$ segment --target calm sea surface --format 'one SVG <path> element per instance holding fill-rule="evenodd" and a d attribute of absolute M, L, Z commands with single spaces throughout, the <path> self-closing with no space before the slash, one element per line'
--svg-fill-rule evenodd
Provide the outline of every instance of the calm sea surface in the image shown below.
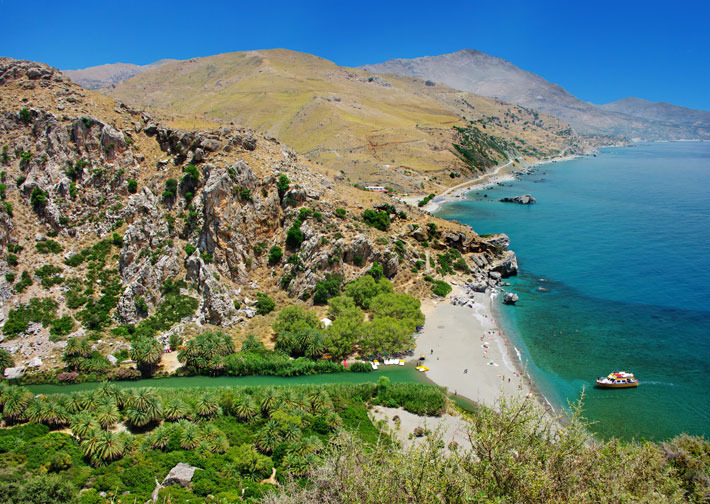
<path fill-rule="evenodd" d="M 521 297 L 516 307 L 498 306 L 500 322 L 516 344 L 541 390 L 556 407 L 578 399 L 585 389 L 585 416 L 596 423 L 591 427 L 598 435 L 663 440 L 682 432 L 710 436 L 710 143 L 681 143 L 644 144 L 626 148 L 605 149 L 597 156 L 544 165 L 523 179 L 468 194 L 468 199 L 445 206 L 437 215 L 469 224 L 480 234 L 504 232 L 511 237 L 511 248 L 517 253 L 520 271 L 509 289 Z M 616 369 L 633 371 L 640 380 L 638 389 L 602 390 L 593 388 L 595 378 Z M 538 202 L 528 206 L 496 202 L 499 198 L 530 193 Z"/>

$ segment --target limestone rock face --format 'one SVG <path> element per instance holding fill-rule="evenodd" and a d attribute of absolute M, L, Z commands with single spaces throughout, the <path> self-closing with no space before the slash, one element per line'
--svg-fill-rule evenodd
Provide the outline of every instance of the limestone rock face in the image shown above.
<path fill-rule="evenodd" d="M 180 485 L 184 487 L 189 486 L 196 470 L 200 470 L 201 469 L 185 463 L 179 463 L 172 468 L 162 482 L 161 486 Z"/>
<path fill-rule="evenodd" d="M 503 250 L 507 250 L 510 244 L 510 238 L 506 234 L 501 233 L 497 234 L 484 238 L 484 242 L 498 248 Z"/>

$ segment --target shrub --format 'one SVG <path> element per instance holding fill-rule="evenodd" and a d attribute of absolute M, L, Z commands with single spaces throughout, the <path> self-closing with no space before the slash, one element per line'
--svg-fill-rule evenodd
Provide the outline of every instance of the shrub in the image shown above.
<path fill-rule="evenodd" d="M 37 187 L 34 187 L 31 193 L 30 200 L 31 205 L 36 209 L 34 210 L 40 211 L 44 209 L 47 203 L 49 196 L 47 192 Z"/>
<path fill-rule="evenodd" d="M 6 256 L 6 260 L 9 266 L 17 266 L 18 264 L 18 257 L 14 254 L 9 254 Z"/>
<path fill-rule="evenodd" d="M 274 301 L 269 298 L 266 294 L 262 293 L 257 293 L 257 301 L 255 305 L 258 315 L 265 315 L 273 311 L 275 307 Z"/>
<path fill-rule="evenodd" d="M 346 216 L 346 210 L 343 208 L 336 208 L 335 212 L 337 217 L 344 219 Z"/>
<path fill-rule="evenodd" d="M 283 256 L 283 252 L 280 246 L 272 246 L 269 252 L 268 261 L 270 265 L 274 265 L 278 264 L 281 260 Z"/>
<path fill-rule="evenodd" d="M 325 280 L 317 282 L 313 299 L 314 304 L 326 304 L 329 299 L 339 295 L 344 278 L 343 275 L 327 273 Z"/>
<path fill-rule="evenodd" d="M 5 274 L 5 278 L 8 283 L 13 283 L 16 277 L 16 274 L 12 272 L 9 272 Z"/>
<path fill-rule="evenodd" d="M 440 280 L 433 280 L 432 285 L 432 291 L 436 296 L 444 297 L 449 294 L 452 290 L 451 285 L 444 281 Z"/>
<path fill-rule="evenodd" d="M 8 314 L 8 318 L 3 327 L 3 333 L 9 337 L 14 337 L 28 329 L 30 322 L 38 322 L 47 327 L 56 318 L 57 302 L 50 298 L 41 299 L 37 298 L 32 298 L 28 304 L 19 306 L 17 309 L 11 309 Z"/>
<path fill-rule="evenodd" d="M 302 221 L 297 219 L 292 225 L 287 232 L 286 241 L 286 245 L 291 249 L 295 250 L 299 249 L 301 245 L 305 238 L 305 236 L 303 232 L 300 228 L 302 224 Z"/>
<path fill-rule="evenodd" d="M 48 238 L 47 240 L 40 241 L 35 243 L 35 247 L 38 252 L 42 254 L 54 253 L 55 254 L 61 253 L 63 251 L 63 247 L 57 242 Z"/>
<path fill-rule="evenodd" d="M 41 279 L 41 283 L 42 287 L 47 288 L 51 288 L 52 286 L 60 284 L 64 282 L 64 278 L 60 276 L 62 272 L 62 268 L 53 266 L 46 263 L 43 267 L 35 271 L 35 275 Z"/>
<path fill-rule="evenodd" d="M 418 206 L 421 207 L 425 206 L 429 201 L 435 197 L 435 194 L 431 193 L 424 198 L 418 202 Z"/>
<path fill-rule="evenodd" d="M 185 249 L 184 249 L 187 255 L 187 256 L 191 256 L 197 248 L 194 246 L 189 244 L 185 246 Z"/>
<path fill-rule="evenodd" d="M 277 185 L 277 189 L 280 201 L 282 201 L 285 194 L 288 190 L 290 184 L 290 180 L 285 174 L 281 174 L 278 180 Z"/>
<path fill-rule="evenodd" d="M 137 192 L 138 185 L 136 180 L 134 179 L 129 179 L 127 183 L 127 188 L 129 193 L 134 194 Z"/>
<path fill-rule="evenodd" d="M 16 283 L 13 289 L 16 293 L 22 293 L 28 286 L 32 285 L 33 281 L 32 277 L 27 271 L 23 271 L 21 275 L 20 282 Z"/>
<path fill-rule="evenodd" d="M 172 178 L 166 179 L 164 190 L 162 194 L 162 198 L 164 202 L 169 203 L 175 200 L 178 188 L 178 181 Z"/>
<path fill-rule="evenodd" d="M 376 211 L 369 209 L 364 211 L 362 216 L 364 221 L 368 226 L 373 227 L 382 231 L 388 230 L 390 225 L 390 221 L 389 214 L 384 211 Z"/>
<path fill-rule="evenodd" d="M 352 372 L 362 373 L 363 372 L 371 372 L 373 369 L 371 365 L 369 363 L 365 362 L 355 362 L 349 366 L 349 370 Z"/>
<path fill-rule="evenodd" d="M 28 124 L 34 121 L 31 113 L 26 107 L 22 108 L 19 112 L 19 117 L 21 121 L 25 124 Z"/>

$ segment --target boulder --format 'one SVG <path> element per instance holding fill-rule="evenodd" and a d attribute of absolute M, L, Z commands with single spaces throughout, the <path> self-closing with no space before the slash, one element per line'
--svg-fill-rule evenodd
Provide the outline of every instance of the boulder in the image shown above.
<path fill-rule="evenodd" d="M 498 201 L 509 203 L 515 203 L 523 205 L 527 205 L 536 203 L 535 198 L 528 194 L 525 195 L 512 197 L 504 197 Z"/>
<path fill-rule="evenodd" d="M 107 356 L 107 360 L 113 365 L 117 365 L 118 361 L 118 359 L 113 355 L 111 354 Z"/>
<path fill-rule="evenodd" d="M 42 366 L 43 362 L 41 358 L 37 357 L 35 357 L 28 362 L 27 366 L 31 368 L 38 368 Z"/>
<path fill-rule="evenodd" d="M 13 379 L 20 378 L 24 373 L 26 369 L 24 366 L 19 366 L 17 367 L 5 368 L 4 373 L 5 378 L 9 379 Z"/>
<path fill-rule="evenodd" d="M 493 272 L 499 272 L 503 278 L 517 275 L 518 268 L 516 256 L 514 252 L 510 251 L 506 251 L 502 259 L 499 259 L 494 262 L 491 268 Z"/>
<path fill-rule="evenodd" d="M 506 304 L 510 305 L 514 305 L 519 299 L 518 295 L 514 293 L 506 292 L 503 296 L 503 303 Z"/>
<path fill-rule="evenodd" d="M 161 486 L 178 485 L 185 487 L 189 486 L 196 470 L 201 469 L 185 463 L 179 463 L 172 468 L 162 482 Z"/>

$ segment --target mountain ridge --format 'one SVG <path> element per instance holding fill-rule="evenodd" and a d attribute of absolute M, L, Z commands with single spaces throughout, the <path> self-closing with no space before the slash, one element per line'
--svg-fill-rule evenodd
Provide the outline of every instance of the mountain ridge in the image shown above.
<path fill-rule="evenodd" d="M 396 76 L 385 78 L 359 70 L 340 66 L 317 56 L 281 49 L 221 54 L 172 63 L 140 74 L 103 92 L 126 103 L 154 110 L 171 110 L 227 122 L 232 121 L 262 130 L 281 139 L 310 159 L 342 172 L 354 182 L 395 187 L 404 192 L 423 190 L 426 194 L 443 190 L 452 183 L 451 174 L 457 177 L 470 175 L 451 148 L 458 136 L 452 126 L 466 126 L 471 121 L 484 121 L 478 126 L 490 135 L 505 137 L 516 150 L 511 157 L 531 161 L 557 156 L 560 152 L 581 153 L 589 148 L 565 124 L 549 116 L 440 85 L 432 86 L 420 79 Z"/>
<path fill-rule="evenodd" d="M 710 139 L 710 129 L 704 124 L 699 127 L 671 121 L 668 115 L 652 119 L 627 114 L 581 101 L 560 86 L 550 82 L 538 75 L 520 68 L 506 60 L 471 49 L 465 49 L 452 53 L 408 59 L 392 59 L 382 63 L 365 65 L 360 68 L 376 73 L 414 76 L 444 83 L 454 88 L 492 97 L 550 114 L 571 125 L 582 135 L 591 136 L 597 135 L 647 140 L 670 140 L 691 138 Z"/>
<path fill-rule="evenodd" d="M 129 63 L 119 63 L 106 64 L 80 69 L 73 69 L 62 70 L 61 72 L 75 82 L 88 89 L 95 90 L 113 85 L 128 79 L 138 74 L 178 60 L 172 59 L 163 59 L 146 65 L 140 65 Z"/>

